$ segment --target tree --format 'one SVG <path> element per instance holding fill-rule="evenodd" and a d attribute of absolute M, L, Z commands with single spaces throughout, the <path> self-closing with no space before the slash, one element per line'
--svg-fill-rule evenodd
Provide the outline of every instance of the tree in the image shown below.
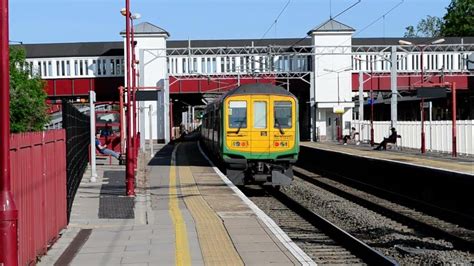
<path fill-rule="evenodd" d="M 416 32 L 413 26 L 410 26 L 406 27 L 406 31 L 404 35 L 404 37 L 436 37 L 440 35 L 441 28 L 443 24 L 443 21 L 439 17 L 433 16 L 428 15 L 425 19 L 423 19 L 418 23 L 416 27 Z"/>
<path fill-rule="evenodd" d="M 405 38 L 410 38 L 417 37 L 414 27 L 410 25 L 411 26 L 405 27 L 406 31 L 404 35 Z"/>
<path fill-rule="evenodd" d="M 44 89 L 45 83 L 37 76 L 30 76 L 25 59 L 26 59 L 26 52 L 24 48 L 16 46 L 10 48 L 10 119 L 11 131 L 12 133 L 32 131 L 41 131 L 49 120 L 46 110 L 47 110 L 46 98 L 47 96 Z"/>
<path fill-rule="evenodd" d="M 452 0 L 450 4 L 447 9 L 447 12 L 443 18 L 444 22 L 441 28 L 441 34 L 444 36 L 474 36 L 474 1 L 470 0 Z"/>

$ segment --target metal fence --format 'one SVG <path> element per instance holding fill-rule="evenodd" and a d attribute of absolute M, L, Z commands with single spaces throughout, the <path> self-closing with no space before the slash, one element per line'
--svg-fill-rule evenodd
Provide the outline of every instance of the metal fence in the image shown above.
<path fill-rule="evenodd" d="M 448 153 L 452 152 L 452 121 L 426 121 L 424 125 L 425 135 L 426 150 L 435 152 Z M 421 121 L 397 121 L 397 132 L 402 138 L 398 140 L 398 145 L 402 147 L 420 149 L 421 145 Z M 456 120 L 457 144 L 457 151 L 459 154 L 474 155 L 474 120 Z M 375 142 L 379 142 L 390 134 L 390 121 L 374 121 L 374 138 Z M 352 125 L 360 132 L 360 140 L 370 142 L 370 121 L 353 121 Z"/>
<path fill-rule="evenodd" d="M 89 161 L 88 153 L 90 141 L 90 117 L 82 113 L 71 104 L 66 101 L 62 101 L 62 125 L 66 132 L 66 151 L 67 173 L 67 206 L 68 222 L 70 216 L 73 200 Z"/>
<path fill-rule="evenodd" d="M 10 135 L 10 158 L 13 194 L 19 213 L 18 221 L 19 265 L 34 265 L 38 256 L 46 253 L 49 244 L 55 240 L 61 230 L 67 226 L 66 198 L 66 165 L 65 144 L 66 138 L 65 131 L 61 129 L 41 132 L 14 134 Z"/>

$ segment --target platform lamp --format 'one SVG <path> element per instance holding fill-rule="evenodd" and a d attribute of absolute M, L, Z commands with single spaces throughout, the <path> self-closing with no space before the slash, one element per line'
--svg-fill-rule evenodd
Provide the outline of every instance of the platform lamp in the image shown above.
<path fill-rule="evenodd" d="M 342 138 L 342 115 L 344 112 L 344 107 L 341 108 L 340 101 L 340 82 L 339 75 L 341 72 L 345 72 L 351 70 L 352 70 L 351 66 L 350 68 L 345 68 L 340 70 L 324 69 L 323 68 L 324 71 L 337 74 L 337 107 L 333 110 L 335 110 L 335 113 L 339 115 L 339 126 L 337 132 L 337 138 L 339 142 Z"/>
<path fill-rule="evenodd" d="M 421 82 L 421 86 L 422 88 L 425 82 L 424 77 L 424 58 L 423 54 L 425 49 L 430 45 L 440 44 L 446 41 L 442 38 L 430 42 L 428 43 L 419 44 L 415 44 L 409 41 L 403 40 L 399 40 L 399 44 L 404 45 L 408 45 L 416 47 L 420 50 L 420 54 L 421 58 L 420 60 Z M 424 128 L 424 98 L 421 98 L 420 108 L 421 112 L 420 111 L 421 117 L 421 152 L 423 155 L 426 151 L 425 131 Z"/>
<path fill-rule="evenodd" d="M 131 69 L 131 100 L 133 105 L 132 110 L 132 126 L 131 124 L 133 136 L 132 143 L 135 152 L 132 157 L 133 159 L 133 167 L 135 170 L 137 166 L 138 148 L 139 144 L 138 140 L 138 136 L 137 111 L 136 94 L 137 90 L 136 73 L 136 61 L 137 63 L 135 52 L 135 46 L 136 44 L 134 38 L 134 28 L 133 21 L 141 18 L 141 15 L 139 13 L 135 13 L 129 15 L 130 23 L 130 33 L 131 65 L 130 63 Z M 125 8 L 122 8 L 121 13 L 125 17 L 127 13 Z"/>
<path fill-rule="evenodd" d="M 125 8 L 121 10 L 121 14 L 125 16 L 126 28 L 125 44 L 126 54 L 126 81 L 127 103 L 127 115 L 126 120 L 127 132 L 126 147 L 127 145 L 126 156 L 126 196 L 135 196 L 135 181 L 133 161 L 133 156 L 135 153 L 131 137 L 132 133 L 131 94 L 132 92 L 130 79 L 131 77 L 130 69 L 131 70 L 131 59 L 130 55 L 131 41 L 131 37 L 130 0 L 125 0 L 126 4 Z"/>

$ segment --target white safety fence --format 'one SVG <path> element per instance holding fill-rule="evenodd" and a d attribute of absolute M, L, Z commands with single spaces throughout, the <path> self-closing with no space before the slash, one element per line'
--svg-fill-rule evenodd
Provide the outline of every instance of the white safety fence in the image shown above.
<path fill-rule="evenodd" d="M 425 133 L 425 140 L 426 150 L 429 151 L 448 153 L 452 152 L 452 121 L 426 121 L 424 125 Z M 397 145 L 408 148 L 421 149 L 421 121 L 398 121 L 396 131 L 402 137 L 397 140 Z M 474 120 L 456 120 L 457 144 L 457 150 L 458 154 L 474 155 Z M 374 121 L 374 140 L 377 144 L 382 141 L 384 137 L 390 136 L 390 121 Z M 360 140 L 364 142 L 370 142 L 370 121 L 353 121 L 352 125 L 360 134 Z"/>

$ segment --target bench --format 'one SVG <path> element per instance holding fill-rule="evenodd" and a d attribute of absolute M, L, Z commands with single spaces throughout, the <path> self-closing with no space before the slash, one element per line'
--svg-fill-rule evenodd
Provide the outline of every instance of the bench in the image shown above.
<path fill-rule="evenodd" d="M 387 143 L 387 149 L 396 150 L 402 150 L 402 139 L 401 135 L 397 135 L 397 141 L 394 143 L 390 143 L 392 142 Z M 400 145 L 398 145 L 398 139 L 400 139 Z"/>
<path fill-rule="evenodd" d="M 102 158 L 109 159 L 109 165 L 112 165 L 112 156 L 110 155 L 101 154 L 97 149 L 95 149 L 96 153 L 96 157 L 97 159 Z M 89 158 L 89 162 L 91 161 L 90 154 L 90 144 L 89 146 L 89 152 L 88 154 Z"/>

